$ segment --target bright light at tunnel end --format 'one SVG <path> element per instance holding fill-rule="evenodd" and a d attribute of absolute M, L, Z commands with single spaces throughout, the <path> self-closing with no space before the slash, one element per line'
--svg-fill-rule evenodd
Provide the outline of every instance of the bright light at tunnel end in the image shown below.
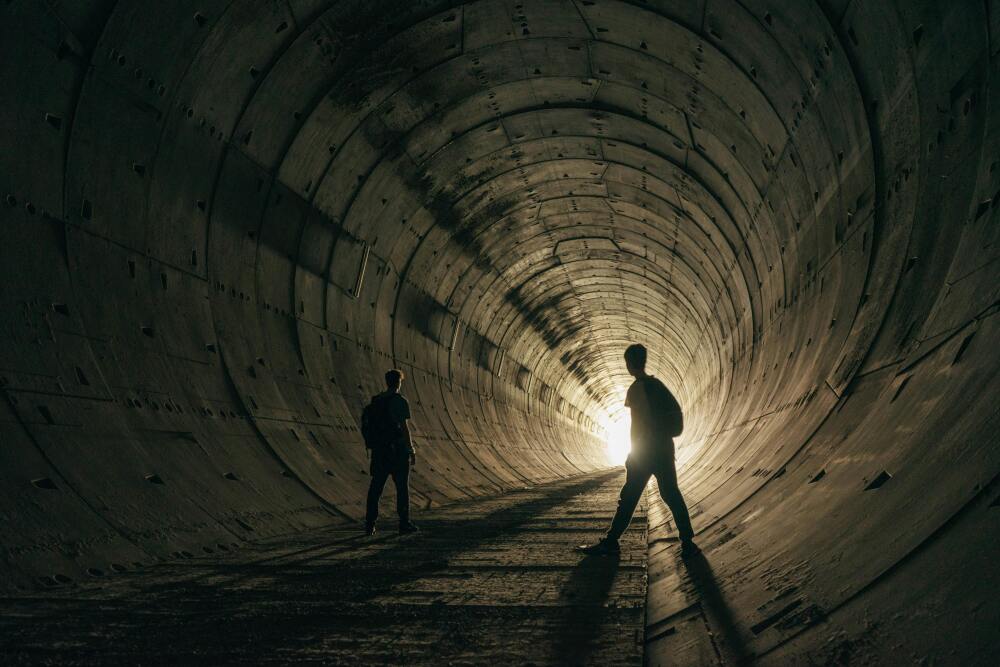
<path fill-rule="evenodd" d="M 630 416 L 626 413 L 610 416 L 602 425 L 605 431 L 606 449 L 606 454 L 609 464 L 619 466 L 624 464 L 630 452 L 631 447 L 630 436 Z"/>

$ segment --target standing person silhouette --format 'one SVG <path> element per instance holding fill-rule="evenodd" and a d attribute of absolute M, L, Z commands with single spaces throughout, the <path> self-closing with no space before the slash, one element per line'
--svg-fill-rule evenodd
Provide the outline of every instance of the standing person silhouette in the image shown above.
<path fill-rule="evenodd" d="M 409 519 L 409 500 L 408 479 L 410 467 L 415 464 L 416 458 L 407 422 L 410 417 L 408 401 L 399 393 L 404 375 L 400 370 L 392 369 L 385 374 L 386 391 L 373 397 L 362 416 L 362 429 L 366 446 L 370 450 L 372 479 L 368 490 L 365 525 L 366 535 L 374 535 L 380 497 L 388 478 L 392 476 L 396 490 L 396 503 L 400 533 L 417 532 L 417 528 Z"/>
<path fill-rule="evenodd" d="M 610 528 L 604 538 L 595 544 L 578 548 L 588 554 L 617 554 L 620 550 L 618 540 L 630 523 L 634 511 L 651 476 L 656 477 L 661 497 L 670 509 L 679 533 L 682 557 L 699 551 L 693 540 L 693 532 L 687 507 L 678 487 L 675 467 L 673 438 L 683 431 L 683 418 L 681 408 L 672 394 L 660 380 L 646 373 L 647 349 L 638 343 L 628 346 L 624 354 L 627 370 L 635 379 L 626 394 L 625 405 L 631 412 L 631 451 L 626 462 L 626 481 L 621 491 L 618 506 Z"/>

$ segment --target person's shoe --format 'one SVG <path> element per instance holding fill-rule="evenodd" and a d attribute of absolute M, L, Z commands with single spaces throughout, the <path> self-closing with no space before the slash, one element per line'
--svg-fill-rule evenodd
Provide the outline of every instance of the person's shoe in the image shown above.
<path fill-rule="evenodd" d="M 620 547 L 617 540 L 609 540 L 605 538 L 592 545 L 581 545 L 577 547 L 577 550 L 588 555 L 616 555 L 620 553 Z"/>
<path fill-rule="evenodd" d="M 399 529 L 399 533 L 402 534 L 414 533 L 419 531 L 419 528 L 413 523 L 408 521 L 400 524 Z"/>
<path fill-rule="evenodd" d="M 366 523 L 365 526 L 365 532 L 366 536 L 372 536 L 376 533 L 376 529 L 374 524 L 370 524 Z"/>
<path fill-rule="evenodd" d="M 693 540 L 690 539 L 686 540 L 681 541 L 680 555 L 683 557 L 689 557 L 700 553 L 700 548 L 695 544 Z"/>

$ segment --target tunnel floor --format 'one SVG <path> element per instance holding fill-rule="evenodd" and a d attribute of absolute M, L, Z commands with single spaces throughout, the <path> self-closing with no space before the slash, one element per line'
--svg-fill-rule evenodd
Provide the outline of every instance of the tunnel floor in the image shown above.
<path fill-rule="evenodd" d="M 441 507 L 415 515 L 422 529 L 417 535 L 398 536 L 393 515 L 383 516 L 378 534 L 369 539 L 356 527 L 335 527 L 247 545 L 239 551 L 159 564 L 141 570 L 112 574 L 34 596 L 0 599 L 0 653 L 14 663 L 157 663 L 286 662 L 432 664 L 485 664 L 495 659 L 506 664 L 641 664 L 646 592 L 646 522 L 644 501 L 622 541 L 621 559 L 582 556 L 572 547 L 598 538 L 607 527 L 623 475 L 618 469 L 520 490 L 497 497 Z"/>

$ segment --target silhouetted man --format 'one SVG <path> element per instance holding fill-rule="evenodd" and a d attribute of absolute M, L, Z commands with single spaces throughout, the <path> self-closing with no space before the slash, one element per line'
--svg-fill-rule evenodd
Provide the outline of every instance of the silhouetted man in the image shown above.
<path fill-rule="evenodd" d="M 624 355 L 628 372 L 636 379 L 626 393 L 625 405 L 631 410 L 631 451 L 626 461 L 626 481 L 621 491 L 618 507 L 607 535 L 596 544 L 579 548 L 587 554 L 615 554 L 619 552 L 619 539 L 629 525 L 634 511 L 651 476 L 656 477 L 661 497 L 670 509 L 679 532 L 682 556 L 699 551 L 693 541 L 693 532 L 688 511 L 678 487 L 675 466 L 673 437 L 679 435 L 683 429 L 683 419 L 680 405 L 661 381 L 645 372 L 647 352 L 644 346 L 634 343 L 627 348 Z"/>
<path fill-rule="evenodd" d="M 365 526 L 367 535 L 374 535 L 378 513 L 379 500 L 389 476 L 393 478 L 396 491 L 396 503 L 400 533 L 414 532 L 418 529 L 409 519 L 409 502 L 408 479 L 410 466 L 415 464 L 415 452 L 412 444 L 407 422 L 410 417 L 410 409 L 407 401 L 399 392 L 403 377 L 402 371 L 392 369 L 385 374 L 387 390 L 375 396 L 362 415 L 362 430 L 366 445 L 370 452 L 372 479 L 368 490 Z"/>

